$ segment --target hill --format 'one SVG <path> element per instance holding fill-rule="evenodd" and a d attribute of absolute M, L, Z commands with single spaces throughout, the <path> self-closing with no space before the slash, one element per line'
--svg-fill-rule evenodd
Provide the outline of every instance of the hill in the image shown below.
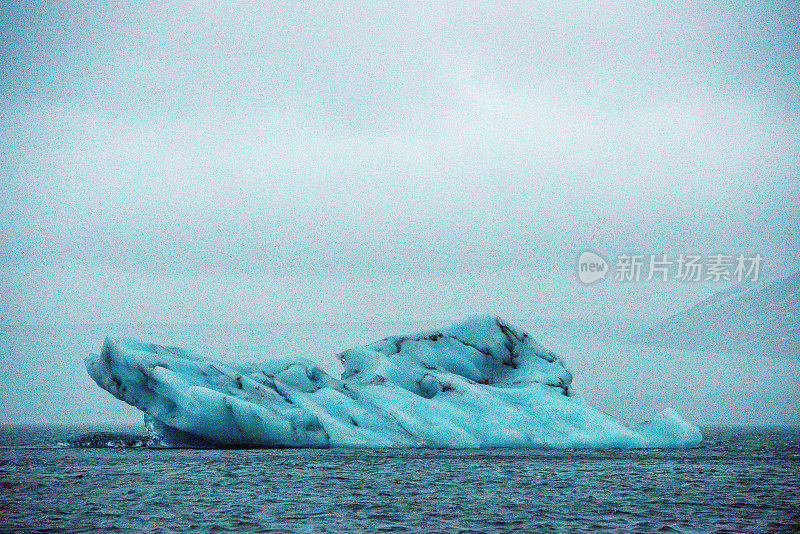
<path fill-rule="evenodd" d="M 642 342 L 681 347 L 693 350 L 705 350 L 723 352 L 764 352 L 800 356 L 800 271 L 780 279 L 741 283 L 717 293 L 690 308 L 667 319 L 646 330 L 641 338 Z"/>

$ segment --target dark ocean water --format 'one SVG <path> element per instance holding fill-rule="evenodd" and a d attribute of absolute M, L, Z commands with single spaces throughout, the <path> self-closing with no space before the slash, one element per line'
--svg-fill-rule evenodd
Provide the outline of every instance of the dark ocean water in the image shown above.
<path fill-rule="evenodd" d="M 0 427 L 0 530 L 12 532 L 383 532 L 457 533 L 478 532 L 800 532 L 800 428 L 704 428 L 704 444 L 693 450 L 547 450 L 543 449 L 437 450 L 170 450 L 142 448 L 97 448 L 53 447 L 54 443 L 94 429 Z"/>

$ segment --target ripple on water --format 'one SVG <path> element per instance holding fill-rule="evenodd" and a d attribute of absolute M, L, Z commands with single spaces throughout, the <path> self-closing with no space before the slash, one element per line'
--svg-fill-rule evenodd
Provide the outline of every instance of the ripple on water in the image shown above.
<path fill-rule="evenodd" d="M 11 531 L 40 530 L 71 532 L 83 530 L 139 532 L 192 530 L 242 532 L 567 532 L 626 531 L 673 532 L 797 532 L 800 528 L 800 433 L 796 430 L 766 429 L 706 429 L 707 440 L 701 448 L 685 451 L 488 450 L 468 451 L 426 450 L 177 450 L 6 447 L 0 461 L 0 524 Z"/>

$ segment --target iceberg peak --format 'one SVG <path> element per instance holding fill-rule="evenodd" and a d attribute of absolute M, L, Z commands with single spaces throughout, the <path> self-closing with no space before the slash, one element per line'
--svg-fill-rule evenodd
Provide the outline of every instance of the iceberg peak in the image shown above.
<path fill-rule="evenodd" d="M 492 385 L 498 387 L 519 387 L 535 383 L 556 387 L 569 397 L 572 377 L 561 357 L 544 348 L 525 332 L 519 332 L 499 318 L 475 316 L 453 327 L 411 335 L 392 336 L 362 348 L 348 350 L 338 355 L 345 369 L 342 378 L 365 384 L 375 380 L 389 380 L 415 393 L 425 394 L 430 389 L 426 386 L 420 390 L 422 377 L 429 377 L 426 385 L 438 380 L 435 376 L 453 374 L 475 384 Z"/>

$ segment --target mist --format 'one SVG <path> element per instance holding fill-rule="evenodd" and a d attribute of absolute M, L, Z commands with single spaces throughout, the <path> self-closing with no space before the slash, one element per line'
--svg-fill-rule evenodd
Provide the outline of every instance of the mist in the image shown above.
<path fill-rule="evenodd" d="M 564 325 L 633 325 L 674 314 L 723 288 L 726 284 L 646 282 L 581 285 L 575 277 L 575 257 L 586 248 L 606 254 L 761 253 L 765 276 L 779 276 L 800 269 L 800 49 L 800 14 L 793 3 L 575 2 L 566 4 L 428 3 L 417 5 L 358 3 L 280 3 L 266 8 L 233 2 L 124 3 L 14 2 L 0 12 L 3 67 L 0 71 L 0 321 L 3 327 L 1 421 L 112 420 L 114 409 L 91 413 L 99 398 L 81 365 L 84 354 L 98 351 L 104 336 L 123 331 L 236 359 L 231 347 L 258 343 L 229 334 L 226 343 L 207 341 L 214 335 L 176 333 L 169 325 L 382 323 L 322 343 L 317 353 L 336 372 L 335 352 L 413 326 L 443 325 L 475 313 L 498 314 L 546 337 L 577 369 L 606 369 L 613 382 L 589 380 L 604 406 L 632 420 L 673 395 L 688 418 L 704 422 L 797 423 L 797 356 L 681 354 L 665 372 L 665 358 L 626 347 L 601 350 L 578 340 L 593 328 L 565 330 Z M 666 384 L 642 384 L 657 400 L 623 402 L 631 380 L 667 374 Z M 45 371 L 68 376 L 53 393 L 30 397 Z M 778 396 L 765 402 L 757 397 L 761 376 L 776 377 Z M 47 330 L 45 342 L 26 338 L 48 325 L 69 325 L 79 331 Z M 707 397 L 679 388 L 703 380 L 712 381 Z M 270 350 L 286 350 L 270 337 Z"/>

